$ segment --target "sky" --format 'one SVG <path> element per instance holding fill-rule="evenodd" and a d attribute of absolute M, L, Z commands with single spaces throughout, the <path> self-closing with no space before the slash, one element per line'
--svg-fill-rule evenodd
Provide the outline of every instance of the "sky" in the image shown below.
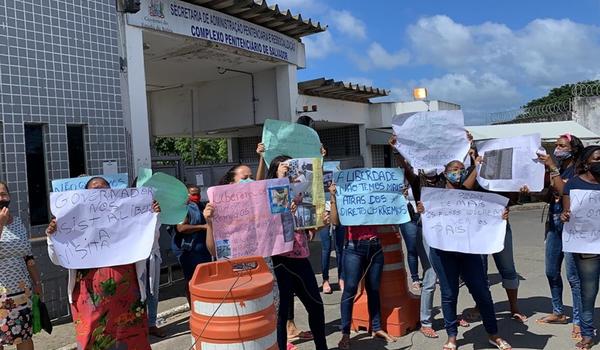
<path fill-rule="evenodd" d="M 269 0 L 269 4 L 277 3 L 281 9 L 288 8 L 294 13 L 329 26 L 326 32 L 302 38 L 306 46 L 307 67 L 298 72 L 298 82 L 321 77 L 374 86 L 391 90 L 388 100 L 403 101 L 411 100 L 413 87 L 427 87 L 430 100 L 437 99 L 460 104 L 464 112 L 466 125 L 486 124 L 490 122 L 490 113 L 517 109 L 532 99 L 546 95 L 551 88 L 578 81 L 600 79 L 600 0 L 575 0 L 569 1 L 547 0 L 474 0 L 470 1 L 454 0 L 403 1 L 395 0 Z"/>

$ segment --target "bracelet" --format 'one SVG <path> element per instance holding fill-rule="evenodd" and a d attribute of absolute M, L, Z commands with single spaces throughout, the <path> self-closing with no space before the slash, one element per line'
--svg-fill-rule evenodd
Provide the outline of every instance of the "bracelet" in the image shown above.
<path fill-rule="evenodd" d="M 556 167 L 550 167 L 548 170 L 549 173 L 552 173 L 559 172 L 559 169 Z"/>
<path fill-rule="evenodd" d="M 556 177 L 560 176 L 560 172 L 557 170 L 550 172 L 550 177 L 552 180 L 555 176 Z"/>

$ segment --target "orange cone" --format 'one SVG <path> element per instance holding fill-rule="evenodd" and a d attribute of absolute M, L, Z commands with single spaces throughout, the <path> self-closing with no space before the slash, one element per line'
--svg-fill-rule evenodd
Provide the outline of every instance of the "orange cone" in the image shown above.
<path fill-rule="evenodd" d="M 390 225 L 379 227 L 379 237 L 384 254 L 384 267 L 382 275 L 380 289 L 382 328 L 389 334 L 397 338 L 417 329 L 420 319 L 420 297 L 408 292 L 406 270 L 404 264 L 404 258 L 402 248 L 402 241 L 399 237 L 398 227 Z M 363 285 L 355 300 L 353 311 L 352 328 L 355 332 L 361 329 L 370 329 L 370 324 L 367 301 L 367 295 Z"/>
<path fill-rule="evenodd" d="M 276 316 L 272 291 L 273 287 L 273 277 L 262 257 L 250 257 L 209 263 L 198 265 L 190 284 L 191 304 L 190 329 L 195 342 L 194 350 L 266 350 L 277 350 Z M 249 269 L 239 269 L 237 267 L 251 265 L 256 266 Z"/>

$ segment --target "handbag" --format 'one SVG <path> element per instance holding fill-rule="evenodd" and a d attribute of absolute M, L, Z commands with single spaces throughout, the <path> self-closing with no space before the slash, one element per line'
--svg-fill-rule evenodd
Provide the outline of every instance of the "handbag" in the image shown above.
<path fill-rule="evenodd" d="M 32 300 L 32 305 L 33 333 L 35 334 L 39 333 L 42 329 L 49 334 L 53 333 L 52 332 L 53 328 L 49 314 L 46 306 L 40 299 L 39 295 L 33 293 Z"/>

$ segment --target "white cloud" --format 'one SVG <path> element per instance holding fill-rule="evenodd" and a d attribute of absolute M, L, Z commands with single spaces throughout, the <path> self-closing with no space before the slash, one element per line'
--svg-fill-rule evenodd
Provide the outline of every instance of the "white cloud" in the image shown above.
<path fill-rule="evenodd" d="M 545 89 L 569 82 L 592 78 L 600 69 L 600 27 L 577 23 L 567 19 L 536 19 L 519 29 L 512 29 L 503 24 L 487 22 L 479 25 L 468 26 L 455 22 L 447 16 L 439 15 L 422 18 L 408 28 L 407 33 L 413 50 L 420 63 L 433 65 L 463 74 L 475 70 L 492 73 L 514 84 L 523 84 Z"/>
<path fill-rule="evenodd" d="M 306 37 L 302 39 L 306 47 L 306 54 L 307 58 L 317 59 L 325 57 L 334 52 L 338 51 L 338 48 L 332 37 L 331 33 L 329 31 L 325 31 L 325 32 Z"/>
<path fill-rule="evenodd" d="M 351 54 L 351 57 L 355 62 L 360 70 L 367 71 L 374 69 L 379 69 L 390 70 L 406 64 L 410 61 L 410 55 L 406 50 L 402 50 L 392 53 L 388 52 L 382 45 L 377 42 L 373 42 L 368 48 L 366 54 Z"/>
<path fill-rule="evenodd" d="M 334 10 L 329 11 L 329 19 L 336 30 L 352 38 L 359 39 L 367 39 L 366 24 L 360 20 L 352 15 L 349 11 L 345 10 L 340 11 Z"/>

